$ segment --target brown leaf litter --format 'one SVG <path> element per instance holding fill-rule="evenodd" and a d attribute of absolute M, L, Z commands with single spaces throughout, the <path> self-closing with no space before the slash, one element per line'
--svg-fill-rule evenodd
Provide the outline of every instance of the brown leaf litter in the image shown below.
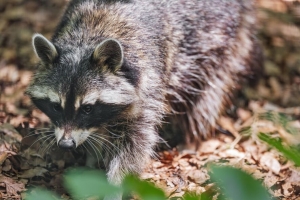
<path fill-rule="evenodd" d="M 245 86 L 242 91 L 242 97 L 236 98 L 235 107 L 228 108 L 227 113 L 219 118 L 217 136 L 203 142 L 198 150 L 175 149 L 159 152 L 159 157 L 151 161 L 141 177 L 154 183 L 159 187 L 163 189 L 168 197 L 181 198 L 188 190 L 200 194 L 206 191 L 211 191 L 217 200 L 217 192 L 210 178 L 206 167 L 212 162 L 230 165 L 244 170 L 260 180 L 273 196 L 283 200 L 293 200 L 300 199 L 300 170 L 296 167 L 281 154 L 269 147 L 258 139 L 257 134 L 263 132 L 275 137 L 281 138 L 286 144 L 299 145 L 300 141 L 299 129 L 300 107 L 300 26 L 300 5 L 299 1 L 269 0 L 257 0 L 259 24 L 260 29 L 259 36 L 264 49 L 265 56 L 263 73 L 256 86 Z M 53 31 L 64 6 L 66 1 L 57 0 L 45 1 L 10 0 L 0 2 L 0 37 L 0 102 L 0 199 L 22 199 L 22 193 L 30 186 L 41 186 L 56 192 L 62 197 L 69 198 L 62 185 L 62 175 L 65 169 L 71 166 L 83 166 L 85 156 L 81 149 L 75 152 L 63 151 L 48 143 L 52 140 L 47 135 L 50 125 L 49 119 L 41 112 L 33 107 L 28 97 L 24 96 L 24 91 L 29 82 L 36 59 L 31 48 L 31 37 L 33 33 L 39 32 L 49 37 Z M 280 122 L 282 113 L 290 118 L 284 128 Z M 265 112 L 272 116 L 272 120 L 261 117 Z M 228 133 L 226 135 L 218 132 Z"/>

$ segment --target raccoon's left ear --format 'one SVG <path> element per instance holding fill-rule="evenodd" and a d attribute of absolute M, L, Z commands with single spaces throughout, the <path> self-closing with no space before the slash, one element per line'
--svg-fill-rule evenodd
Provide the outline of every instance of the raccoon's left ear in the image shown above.
<path fill-rule="evenodd" d="M 40 34 L 34 34 L 32 41 L 33 47 L 36 54 L 44 63 L 52 63 L 54 60 L 58 55 L 57 51 L 54 45 L 42 35 Z"/>
<path fill-rule="evenodd" d="M 97 46 L 94 51 L 92 57 L 93 62 L 94 62 L 101 67 L 107 66 L 110 71 L 114 72 L 118 71 L 121 67 L 123 63 L 123 49 L 121 45 L 117 40 L 113 39 L 106 39 L 98 45 Z"/>

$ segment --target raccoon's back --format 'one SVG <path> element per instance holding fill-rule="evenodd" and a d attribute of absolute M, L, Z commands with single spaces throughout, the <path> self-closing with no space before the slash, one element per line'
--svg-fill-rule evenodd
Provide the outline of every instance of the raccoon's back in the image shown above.
<path fill-rule="evenodd" d="M 202 137 L 206 137 L 211 134 L 216 124 L 216 120 L 225 107 L 229 103 L 233 90 L 246 78 L 254 75 L 254 71 L 261 67 L 261 51 L 256 37 L 255 18 L 255 10 L 252 1 L 244 0 L 229 1 L 227 0 L 204 0 L 198 1 L 177 2 L 176 6 L 171 4 L 169 21 L 166 27 L 169 27 L 168 52 L 168 67 L 169 73 L 168 92 L 167 96 L 174 120 L 178 124 L 178 128 L 187 134 L 187 141 L 198 141 Z M 178 9 L 180 4 L 184 9 Z"/>

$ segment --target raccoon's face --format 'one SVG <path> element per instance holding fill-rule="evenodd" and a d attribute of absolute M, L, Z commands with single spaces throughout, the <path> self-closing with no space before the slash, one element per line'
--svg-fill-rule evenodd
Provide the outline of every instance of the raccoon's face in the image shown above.
<path fill-rule="evenodd" d="M 125 72 L 120 69 L 124 66 L 123 50 L 121 44 L 117 41 L 113 39 L 104 40 L 93 49 L 85 50 L 60 47 L 56 46 L 41 35 L 37 34 L 33 36 L 33 43 L 34 49 L 37 55 L 41 60 L 39 68 L 26 92 L 31 98 L 34 104 L 49 117 L 55 126 L 55 135 L 59 146 L 66 148 L 71 148 L 76 147 L 84 142 L 92 134 L 104 134 L 106 124 L 122 119 L 127 119 L 132 111 L 132 105 L 137 100 L 137 96 L 134 85 L 131 82 Z"/>

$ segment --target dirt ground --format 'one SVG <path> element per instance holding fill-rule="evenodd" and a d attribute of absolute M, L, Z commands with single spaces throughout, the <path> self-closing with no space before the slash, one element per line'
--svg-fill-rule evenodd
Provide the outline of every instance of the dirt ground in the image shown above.
<path fill-rule="evenodd" d="M 285 143 L 299 147 L 300 139 L 300 43 L 300 1 L 294 0 L 257 0 L 259 37 L 264 50 L 265 59 L 263 72 L 256 85 L 252 84 L 241 86 L 236 98 L 233 103 L 220 118 L 213 137 L 203 142 L 197 151 L 182 146 L 158 153 L 158 159 L 153 159 L 140 178 L 154 182 L 157 186 L 163 188 L 169 198 L 176 197 L 180 198 L 186 191 L 192 191 L 199 194 L 210 189 L 213 185 L 207 172 L 206 165 L 210 162 L 225 162 L 229 165 L 241 168 L 263 182 L 273 196 L 283 200 L 300 200 L 300 169 L 278 152 L 270 148 L 263 142 L 258 139 L 257 134 L 263 132 L 282 139 Z M 33 52 L 31 44 L 31 38 L 34 33 L 41 33 L 50 39 L 67 2 L 63 0 L 1 0 L 0 5 L 0 173 L 0 199 L 22 199 L 27 187 L 43 186 L 58 193 L 61 197 L 68 198 L 61 182 L 63 170 L 71 166 L 81 166 L 84 162 L 84 155 L 81 148 L 74 152 L 66 152 L 55 147 L 46 135 L 49 130 L 50 122 L 47 117 L 33 106 L 28 97 L 24 95 L 24 91 L 29 83 L 37 59 Z M 292 131 L 286 131 L 286 125 L 290 127 Z M 287 123 L 282 125 L 282 116 Z"/>

